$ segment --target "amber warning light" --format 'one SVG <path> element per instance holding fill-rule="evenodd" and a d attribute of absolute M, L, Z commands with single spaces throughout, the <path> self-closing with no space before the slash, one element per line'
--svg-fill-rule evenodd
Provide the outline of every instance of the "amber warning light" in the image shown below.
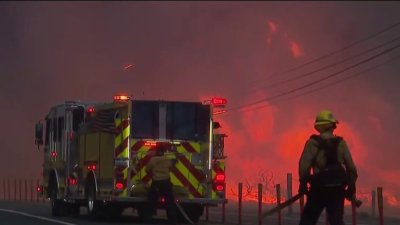
<path fill-rule="evenodd" d="M 130 99 L 129 96 L 125 95 L 114 95 L 114 101 L 123 101 L 121 102 L 128 101 Z"/>

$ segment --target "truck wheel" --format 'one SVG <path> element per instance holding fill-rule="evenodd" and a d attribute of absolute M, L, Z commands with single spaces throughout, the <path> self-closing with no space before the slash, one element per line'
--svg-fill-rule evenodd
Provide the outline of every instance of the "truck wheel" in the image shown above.
<path fill-rule="evenodd" d="M 147 209 L 147 205 L 145 204 L 138 206 L 136 209 L 138 215 L 141 222 L 148 222 L 152 219 L 151 218 L 150 214 Z"/>
<path fill-rule="evenodd" d="M 87 202 L 88 214 L 91 219 L 98 219 L 100 215 L 100 207 L 97 201 L 96 200 L 96 191 L 94 186 L 92 185 L 90 185 L 87 190 L 88 190 L 87 197 Z"/>
<path fill-rule="evenodd" d="M 121 207 L 117 205 L 111 205 L 104 209 L 105 213 L 106 211 L 107 219 L 112 221 L 115 220 L 119 219 L 124 209 L 124 208 Z"/>
<path fill-rule="evenodd" d="M 203 214 L 204 207 L 200 204 L 181 204 L 181 207 L 192 222 L 197 223 L 200 218 Z M 182 223 L 189 223 L 179 210 L 178 208 L 177 211 L 178 221 Z"/>
<path fill-rule="evenodd" d="M 80 212 L 80 205 L 78 204 L 72 204 L 69 208 L 69 213 L 75 216 L 79 216 Z"/>
<path fill-rule="evenodd" d="M 58 191 L 56 187 L 54 185 L 51 189 L 50 194 L 51 212 L 52 216 L 53 216 L 57 217 L 62 216 L 62 203 L 58 198 Z"/>

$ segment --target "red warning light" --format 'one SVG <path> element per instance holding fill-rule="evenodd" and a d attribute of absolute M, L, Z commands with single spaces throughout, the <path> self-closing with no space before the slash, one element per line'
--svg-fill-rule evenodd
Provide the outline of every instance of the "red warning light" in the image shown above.
<path fill-rule="evenodd" d="M 222 174 L 217 174 L 215 178 L 216 181 L 221 182 L 225 181 L 225 174 L 224 174 L 220 173 Z"/>
<path fill-rule="evenodd" d="M 125 95 L 114 95 L 114 101 L 124 102 L 129 100 L 130 99 L 129 96 Z"/>
<path fill-rule="evenodd" d="M 222 185 L 217 185 L 216 188 L 217 191 L 223 191 L 224 190 L 224 186 Z"/>
<path fill-rule="evenodd" d="M 54 151 L 51 152 L 51 157 L 55 158 L 57 155 L 58 154 Z"/>
<path fill-rule="evenodd" d="M 91 114 L 92 113 L 96 112 L 95 111 L 94 107 L 91 107 L 87 108 L 87 113 Z"/>
<path fill-rule="evenodd" d="M 77 179 L 73 178 L 68 178 L 68 181 L 69 185 L 76 185 L 77 183 Z"/>
<path fill-rule="evenodd" d="M 87 168 L 88 170 L 92 171 L 96 170 L 97 166 L 96 168 L 96 164 L 90 164 L 92 165 L 88 165 Z"/>
<path fill-rule="evenodd" d="M 122 190 L 124 188 L 124 184 L 122 182 L 118 182 L 115 184 L 115 188 L 119 190 Z"/>
<path fill-rule="evenodd" d="M 221 98 L 215 97 L 211 99 L 211 103 L 216 106 L 222 106 L 227 104 L 227 100 L 225 98 Z"/>
<path fill-rule="evenodd" d="M 41 191 L 41 187 L 39 186 L 37 186 L 36 190 L 39 194 Z"/>

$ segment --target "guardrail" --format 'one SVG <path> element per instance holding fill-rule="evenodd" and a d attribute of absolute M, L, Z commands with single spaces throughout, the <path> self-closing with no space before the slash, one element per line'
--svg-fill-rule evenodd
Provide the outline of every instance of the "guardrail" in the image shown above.
<path fill-rule="evenodd" d="M 2 185 L 0 189 L 2 193 L 2 198 L 0 197 L 1 200 L 18 201 L 32 201 L 30 202 L 37 201 L 35 202 L 45 201 L 45 198 L 41 197 L 37 189 L 39 185 L 39 179 L 19 179 L 13 178 L 15 179 L 2 179 Z"/>
<path fill-rule="evenodd" d="M 376 203 L 376 197 L 378 203 L 379 225 L 384 225 L 383 198 L 383 187 L 377 187 L 377 191 L 373 190 L 371 193 L 371 213 L 372 217 L 375 217 Z M 258 186 L 258 190 L 257 194 L 258 198 L 258 208 L 257 212 L 258 218 L 258 225 L 261 225 L 263 220 L 262 216 L 263 200 L 262 202 L 263 189 L 263 185 L 259 183 Z M 242 223 L 242 213 L 243 205 L 242 207 L 243 197 L 243 184 L 239 182 L 238 187 L 238 224 L 241 225 Z M 287 199 L 290 199 L 292 196 L 292 174 L 288 172 L 287 177 Z M 275 185 L 276 193 L 276 206 L 279 206 L 281 203 L 281 187 L 280 183 Z M 352 221 L 352 225 L 357 225 L 357 210 L 356 206 L 352 203 L 351 215 Z M 298 201 L 300 211 L 300 215 L 303 211 L 304 205 L 305 200 L 303 195 Z M 276 213 L 277 219 L 277 224 L 282 225 L 282 209 Z M 293 212 L 292 206 L 288 206 L 288 214 L 292 214 Z M 325 213 L 325 224 L 328 225 L 329 223 Z"/>

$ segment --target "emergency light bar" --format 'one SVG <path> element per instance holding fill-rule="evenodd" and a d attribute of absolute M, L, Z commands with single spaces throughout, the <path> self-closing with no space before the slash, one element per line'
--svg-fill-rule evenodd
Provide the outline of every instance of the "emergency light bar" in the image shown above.
<path fill-rule="evenodd" d="M 123 102 L 128 101 L 130 99 L 129 96 L 125 95 L 114 95 L 113 99 L 115 100 L 113 101 L 118 101 Z"/>

